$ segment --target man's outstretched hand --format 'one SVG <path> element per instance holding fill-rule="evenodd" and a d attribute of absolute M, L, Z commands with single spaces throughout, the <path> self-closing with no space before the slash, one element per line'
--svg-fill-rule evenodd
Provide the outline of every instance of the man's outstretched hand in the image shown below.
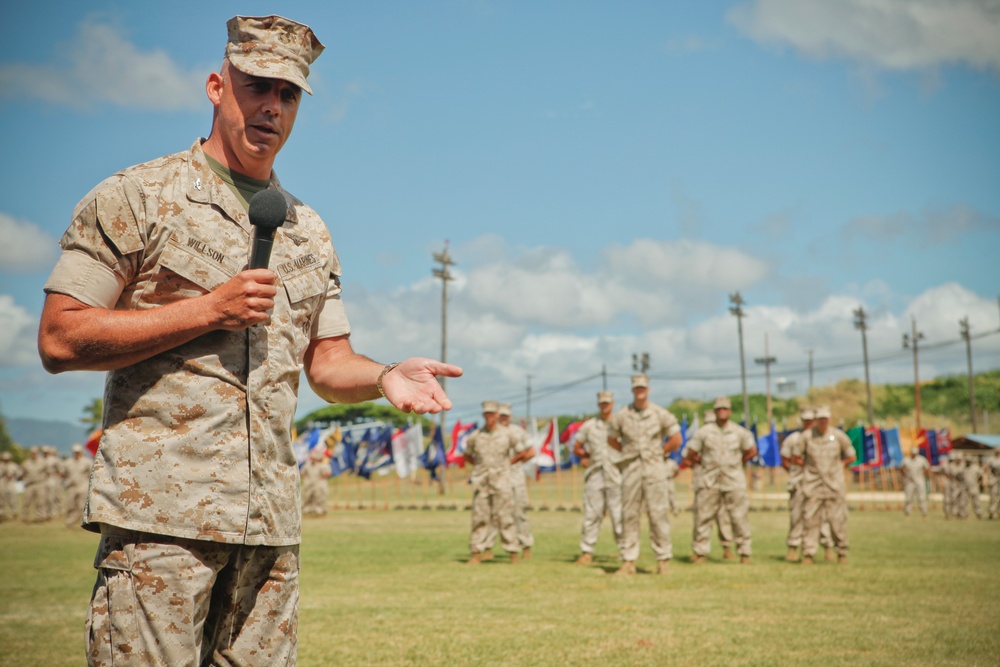
<path fill-rule="evenodd" d="M 404 361 L 383 376 L 382 387 L 386 397 L 393 406 L 404 412 L 413 412 L 418 414 L 435 413 L 451 409 L 452 403 L 437 380 L 437 376 L 452 377 L 459 377 L 464 373 L 460 367 L 427 358 L 411 358 Z"/>

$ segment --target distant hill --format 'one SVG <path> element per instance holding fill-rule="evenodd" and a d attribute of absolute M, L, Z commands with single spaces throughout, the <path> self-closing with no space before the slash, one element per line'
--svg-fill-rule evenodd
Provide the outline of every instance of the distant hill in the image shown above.
<path fill-rule="evenodd" d="M 39 445 L 53 445 L 62 453 L 67 454 L 71 452 L 71 448 L 74 443 L 83 443 L 87 435 L 85 427 L 81 424 L 69 422 L 41 420 L 26 418 L 6 418 L 6 423 L 9 434 L 14 443 L 23 448 Z"/>

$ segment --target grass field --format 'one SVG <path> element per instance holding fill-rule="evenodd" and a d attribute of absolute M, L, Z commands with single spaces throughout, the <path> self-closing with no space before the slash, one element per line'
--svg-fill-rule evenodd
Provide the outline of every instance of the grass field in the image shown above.
<path fill-rule="evenodd" d="M 683 512 L 673 520 L 675 559 L 670 574 L 657 577 L 645 533 L 638 576 L 626 578 L 607 576 L 617 565 L 607 523 L 592 567 L 575 567 L 581 514 L 570 511 L 536 511 L 530 515 L 537 542 L 533 559 L 513 567 L 504 555 L 480 566 L 466 567 L 469 512 L 460 510 L 340 510 L 305 523 L 302 557 L 299 665 L 610 665 L 1000 665 L 1000 521 L 946 521 L 939 515 L 905 520 L 899 511 L 852 511 L 849 522 L 852 551 L 848 565 L 818 562 L 813 567 L 784 563 L 785 511 L 753 511 L 754 561 L 745 566 L 720 559 L 717 546 L 708 564 L 690 565 L 691 513 Z M 92 562 L 97 536 L 53 523 L 42 525 L 0 524 L 0 665 L 82 665 L 83 622 L 94 577 Z"/>

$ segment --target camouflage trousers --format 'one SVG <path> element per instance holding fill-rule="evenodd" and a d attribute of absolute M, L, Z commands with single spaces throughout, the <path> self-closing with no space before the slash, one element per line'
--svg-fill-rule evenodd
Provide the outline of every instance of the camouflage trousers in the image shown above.
<path fill-rule="evenodd" d="M 720 546 L 729 547 L 733 544 L 733 540 L 732 523 L 730 515 L 726 507 L 720 506 L 718 513 L 716 514 L 715 521 L 717 529 L 717 534 Z M 696 489 L 692 506 L 693 512 L 693 525 L 697 526 L 698 508 L 699 505 L 697 497 L 698 492 Z"/>
<path fill-rule="evenodd" d="M 24 522 L 39 521 L 44 521 L 49 518 L 46 513 L 46 489 L 44 484 L 31 484 L 25 486 L 22 501 L 22 519 Z"/>
<path fill-rule="evenodd" d="M 982 519 L 983 517 L 983 512 L 980 501 L 980 490 L 978 484 L 966 484 L 964 496 L 967 500 L 968 504 L 970 504 L 977 518 Z M 968 509 L 963 502 L 962 515 L 964 517 L 968 515 Z"/>
<path fill-rule="evenodd" d="M 320 515 L 325 515 L 327 512 L 327 503 L 329 486 L 325 478 L 321 480 L 312 480 L 302 485 L 302 508 L 303 514 Z"/>
<path fill-rule="evenodd" d="M 580 548 L 582 553 L 593 553 L 598 538 L 602 521 L 606 513 L 610 518 L 615 542 L 621 553 L 623 540 L 622 491 L 620 485 L 607 483 L 605 473 L 599 469 L 587 475 L 584 484 L 584 504 Z"/>
<path fill-rule="evenodd" d="M 527 513 L 530 502 L 527 489 L 526 479 L 521 465 L 517 464 L 511 469 L 512 499 L 512 510 L 519 543 L 521 548 L 529 548 L 534 546 L 534 539 Z M 495 516 L 489 528 L 485 542 L 490 545 L 494 544 L 499 533 L 499 525 Z"/>
<path fill-rule="evenodd" d="M 695 499 L 696 505 L 693 533 L 692 550 L 695 555 L 706 556 L 710 553 L 710 542 L 712 525 L 720 515 L 727 515 L 731 522 L 732 533 L 738 554 L 747 556 L 751 555 L 751 535 L 748 515 L 749 511 L 749 496 L 745 488 L 731 491 L 722 491 L 717 488 L 702 488 L 697 491 Z M 720 520 L 720 534 L 722 533 Z"/>
<path fill-rule="evenodd" d="M 492 529 L 494 524 L 498 526 L 502 547 L 509 552 L 519 552 L 521 548 L 513 513 L 513 490 L 508 476 L 505 484 L 501 479 L 492 484 L 486 479 L 473 482 L 472 513 L 470 541 L 470 553 L 480 553 L 492 547 L 496 537 L 496 531 Z"/>
<path fill-rule="evenodd" d="M 672 543 L 666 469 L 664 465 L 646 464 L 637 458 L 626 464 L 622 472 L 622 508 L 623 524 L 621 553 L 622 561 L 637 561 L 640 551 L 639 541 L 642 505 L 645 503 L 650 529 L 650 543 L 657 560 L 668 560 L 672 558 Z"/>
<path fill-rule="evenodd" d="M 990 486 L 990 497 L 988 509 L 989 518 L 1000 517 L 1000 479 L 994 479 Z"/>
<path fill-rule="evenodd" d="M 827 520 L 829 524 L 834 547 L 839 555 L 846 555 L 849 547 L 847 532 L 847 519 L 848 515 L 846 497 L 807 497 L 805 501 L 804 510 L 805 533 L 803 539 L 802 556 L 814 556 L 818 548 L 822 523 Z"/>
<path fill-rule="evenodd" d="M 794 488 L 789 491 L 789 532 L 785 543 L 792 548 L 799 548 L 802 544 L 805 529 L 804 518 L 805 497 L 800 488 Z M 820 534 L 820 544 L 827 548 L 832 547 L 833 543 L 830 531 L 829 521 L 824 517 L 821 523 Z"/>
<path fill-rule="evenodd" d="M 927 506 L 927 497 L 925 485 L 921 482 L 907 480 L 904 485 L 905 499 L 904 510 L 904 515 L 909 516 L 915 501 L 922 515 L 926 517 L 928 513 Z"/>
<path fill-rule="evenodd" d="M 945 518 L 948 518 L 954 515 L 955 511 L 953 507 L 953 501 L 950 482 L 945 476 L 939 476 L 938 479 L 942 494 L 942 507 Z"/>
<path fill-rule="evenodd" d="M 245 546 L 163 536 L 105 527 L 94 562 L 98 572 L 86 623 L 87 661 L 90 666 L 120 666 L 195 667 L 203 664 L 252 666 L 295 665 L 297 644 L 299 545 L 283 547 Z"/>
<path fill-rule="evenodd" d="M 17 518 L 17 494 L 14 482 L 3 481 L 0 490 L 0 521 L 12 520 Z"/>
<path fill-rule="evenodd" d="M 71 487 L 67 487 L 64 499 L 64 512 L 65 524 L 69 527 L 80 524 L 82 519 L 88 490 L 86 486 L 75 486 Z"/>

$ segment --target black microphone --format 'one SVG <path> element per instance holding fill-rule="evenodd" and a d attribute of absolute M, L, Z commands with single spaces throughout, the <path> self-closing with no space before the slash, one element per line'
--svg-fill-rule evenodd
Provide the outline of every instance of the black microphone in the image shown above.
<path fill-rule="evenodd" d="M 250 222 L 254 227 L 251 252 L 249 263 L 249 269 L 267 268 L 268 266 L 276 229 L 283 225 L 287 211 L 287 203 L 284 196 L 277 190 L 268 188 L 255 193 L 249 203 L 248 213 Z"/>

